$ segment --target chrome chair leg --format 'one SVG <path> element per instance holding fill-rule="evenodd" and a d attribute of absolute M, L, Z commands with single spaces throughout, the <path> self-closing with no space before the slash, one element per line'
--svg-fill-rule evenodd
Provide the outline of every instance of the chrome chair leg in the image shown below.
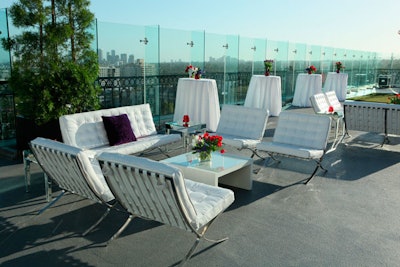
<path fill-rule="evenodd" d="M 50 202 L 44 207 L 40 210 L 39 211 L 37 215 L 38 215 L 42 213 L 58 201 L 65 193 L 65 191 L 62 191 L 59 195 Z"/>
<path fill-rule="evenodd" d="M 213 218 L 215 219 L 211 221 L 202 229 L 201 233 L 195 232 L 194 232 L 196 236 L 196 239 L 194 243 L 191 248 L 186 255 L 182 260 L 179 265 L 180 266 L 184 266 L 186 262 L 190 259 L 201 240 L 202 239 L 203 239 L 212 243 L 216 243 L 217 244 L 225 241 L 229 239 L 228 237 L 222 238 L 217 240 L 209 239 L 204 236 L 206 232 L 210 226 L 214 221 L 217 218 Z"/>
<path fill-rule="evenodd" d="M 107 241 L 106 246 L 110 243 L 115 239 L 119 237 L 119 236 L 125 229 L 129 224 L 134 217 L 135 217 L 137 216 L 129 215 L 128 219 L 126 221 L 116 233 Z"/>
<path fill-rule="evenodd" d="M 104 219 L 109 213 L 111 209 L 109 208 L 107 208 L 104 214 L 90 227 L 83 233 L 82 232 L 82 236 L 85 236 L 93 229 L 101 222 L 104 220 Z"/>

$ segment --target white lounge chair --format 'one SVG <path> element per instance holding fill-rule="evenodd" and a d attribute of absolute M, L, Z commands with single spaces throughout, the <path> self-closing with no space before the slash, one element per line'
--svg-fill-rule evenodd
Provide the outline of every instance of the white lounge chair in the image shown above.
<path fill-rule="evenodd" d="M 315 113 L 320 114 L 327 114 L 330 106 L 324 93 L 319 93 L 311 96 L 310 99 L 311 105 Z"/>
<path fill-rule="evenodd" d="M 347 134 L 343 108 L 340 103 L 336 95 L 335 91 L 328 91 L 330 92 L 315 94 L 310 97 L 311 106 L 312 106 L 316 114 L 323 115 L 327 115 L 331 117 L 335 122 L 334 133 L 334 140 L 329 150 L 330 151 L 334 151 L 344 138 L 346 134 Z M 330 113 L 329 111 L 330 106 L 333 109 Z"/>
<path fill-rule="evenodd" d="M 310 177 L 306 179 L 305 184 L 307 184 L 314 176 L 319 168 L 326 170 L 322 167 L 321 162 L 326 152 L 326 150 L 331 123 L 331 117 L 312 114 L 308 114 L 285 111 L 280 113 L 277 126 L 273 138 L 272 142 L 262 142 L 257 145 L 257 150 L 266 152 L 272 159 L 276 160 L 275 156 L 281 156 L 292 157 L 307 160 L 314 160 L 317 164 L 317 165 Z"/>
<path fill-rule="evenodd" d="M 264 135 L 269 115 L 269 111 L 266 109 L 247 107 L 235 105 L 224 105 L 222 109 L 220 119 L 215 134 L 223 137 L 223 144 L 237 148 L 238 150 L 247 149 L 253 151 L 252 158 L 256 153 L 255 149 L 257 144 L 260 143 Z"/>
<path fill-rule="evenodd" d="M 180 264 L 183 264 L 190 258 L 201 239 L 219 243 L 228 239 L 210 240 L 203 236 L 211 224 L 225 209 L 229 207 L 234 200 L 234 194 L 231 190 L 199 183 L 185 179 L 179 169 L 165 163 L 155 161 L 145 158 L 119 154 L 103 152 L 98 158 L 107 182 L 111 190 L 117 199 L 130 215 L 130 217 L 139 217 L 155 221 L 191 232 L 196 235 L 196 241 Z"/>
<path fill-rule="evenodd" d="M 61 194 L 45 207 L 40 213 L 53 204 L 66 192 L 68 192 L 104 205 L 108 208 L 98 221 L 83 233 L 83 237 L 95 227 L 109 214 L 110 210 L 116 202 L 114 196 L 108 187 L 100 169 L 98 164 L 93 165 L 87 155 L 87 151 L 55 141 L 49 139 L 38 137 L 30 142 L 30 147 L 38 163 L 48 177 L 58 185 L 62 190 Z M 131 219 L 129 217 L 124 226 L 127 226 Z"/>
<path fill-rule="evenodd" d="M 330 107 L 331 106 L 332 106 L 335 112 L 342 113 L 343 113 L 343 107 L 339 101 L 339 100 L 337 96 L 335 91 L 329 91 L 325 93 L 325 96 Z"/>
<path fill-rule="evenodd" d="M 322 114 L 320 113 L 325 114 L 329 113 L 329 107 L 332 107 L 334 112 L 338 113 L 343 114 L 343 107 L 339 101 L 336 95 L 335 91 L 329 91 L 325 93 L 319 93 L 311 96 L 310 99 L 311 104 L 315 112 L 315 113 Z"/>

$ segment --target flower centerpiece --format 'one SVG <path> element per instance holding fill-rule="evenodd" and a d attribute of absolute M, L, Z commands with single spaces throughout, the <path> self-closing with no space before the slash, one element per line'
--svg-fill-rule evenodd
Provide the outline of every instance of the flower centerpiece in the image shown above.
<path fill-rule="evenodd" d="M 389 103 L 392 104 L 400 104 L 400 93 L 395 94 L 394 96 L 387 98 L 389 99 Z"/>
<path fill-rule="evenodd" d="M 275 62 L 272 60 L 267 60 L 269 59 L 265 60 L 264 59 L 265 72 L 265 76 L 269 76 L 270 72 L 271 70 L 272 72 L 273 63 Z"/>
<path fill-rule="evenodd" d="M 189 78 L 191 78 L 200 79 L 202 74 L 203 74 L 203 72 L 200 68 L 192 66 L 193 65 L 188 65 L 185 70 L 185 72 L 189 74 Z"/>
<path fill-rule="evenodd" d="M 309 74 L 315 73 L 317 70 L 315 66 L 313 65 L 312 65 L 307 68 L 306 69 L 306 70 L 308 73 Z"/>
<path fill-rule="evenodd" d="M 340 70 L 345 68 L 341 62 L 339 61 L 335 63 L 336 67 L 336 72 L 339 73 L 340 73 Z"/>
<path fill-rule="evenodd" d="M 192 153 L 199 153 L 200 162 L 201 161 L 207 161 L 211 160 L 211 153 L 215 151 L 220 150 L 220 153 L 225 153 L 225 151 L 222 147 L 222 140 L 223 140 L 222 136 L 215 135 L 211 135 L 210 136 L 208 132 L 206 132 L 202 135 L 196 136 L 194 140 L 193 147 L 194 152 Z"/>

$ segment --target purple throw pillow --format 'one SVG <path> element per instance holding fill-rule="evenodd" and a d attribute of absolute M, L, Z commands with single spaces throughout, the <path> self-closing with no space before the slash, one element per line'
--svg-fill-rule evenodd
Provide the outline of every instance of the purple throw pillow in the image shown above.
<path fill-rule="evenodd" d="M 106 131 L 110 146 L 118 145 L 130 142 L 136 141 L 136 138 L 134 134 L 127 114 L 122 114 L 115 116 L 102 116 L 104 126 Z"/>

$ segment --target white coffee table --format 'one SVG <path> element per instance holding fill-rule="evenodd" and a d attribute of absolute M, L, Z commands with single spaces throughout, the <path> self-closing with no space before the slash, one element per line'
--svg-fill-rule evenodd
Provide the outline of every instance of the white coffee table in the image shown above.
<path fill-rule="evenodd" d="M 210 164 L 200 164 L 197 158 L 190 163 L 188 162 L 187 155 L 191 155 L 193 153 L 191 152 L 180 155 L 163 160 L 161 161 L 164 162 L 170 163 L 179 168 L 182 172 L 185 178 L 195 181 L 215 186 L 218 186 L 219 183 L 248 190 L 252 190 L 252 171 L 253 159 L 225 153 L 224 155 L 219 152 L 213 152 L 212 159 Z"/>

